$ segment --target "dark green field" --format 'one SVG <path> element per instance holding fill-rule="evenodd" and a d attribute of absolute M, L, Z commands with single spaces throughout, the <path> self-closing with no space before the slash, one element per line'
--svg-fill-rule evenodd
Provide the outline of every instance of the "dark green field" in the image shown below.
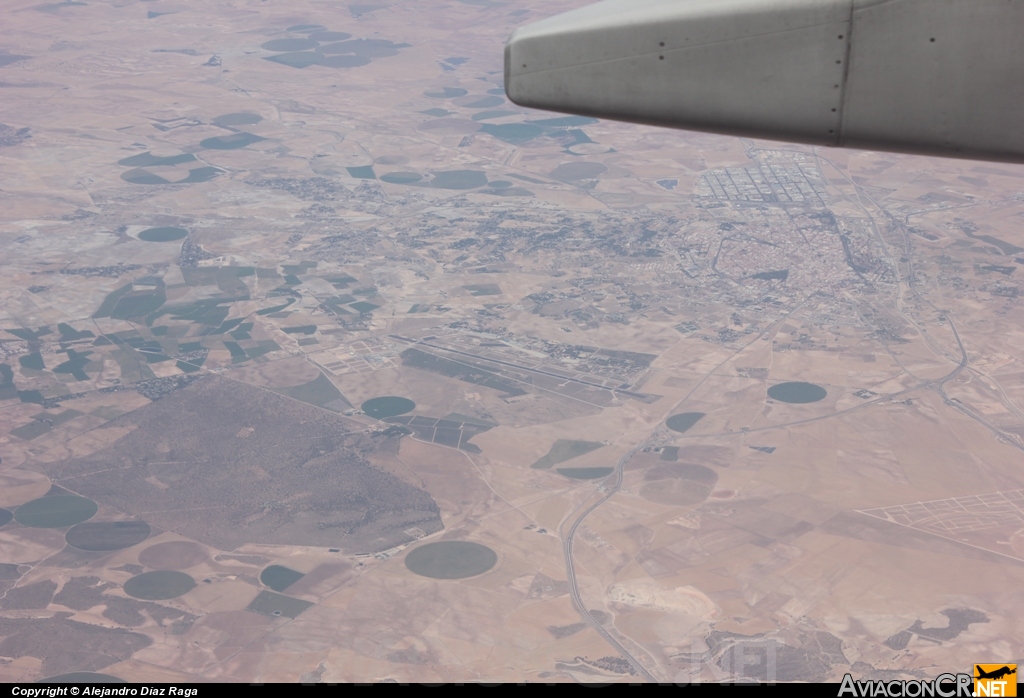
<path fill-rule="evenodd" d="M 171 184 L 172 182 L 158 175 L 152 173 L 142 168 L 135 168 L 125 172 L 120 175 L 121 179 L 127 182 L 135 184 L 154 185 Z"/>
<path fill-rule="evenodd" d="M 432 187 L 437 188 L 455 190 L 463 190 L 476 188 L 486 185 L 487 181 L 486 175 L 483 171 L 469 170 L 455 170 L 436 173 L 431 183 Z"/>
<path fill-rule="evenodd" d="M 404 414 L 413 411 L 416 405 L 413 401 L 403 397 L 391 396 L 381 396 L 363 402 L 360 408 L 366 415 L 376 419 L 384 419 Z"/>
<path fill-rule="evenodd" d="M 195 168 L 190 170 L 187 178 L 176 183 L 179 184 L 188 184 L 204 182 L 211 180 L 223 172 L 220 168 L 209 166 Z"/>
<path fill-rule="evenodd" d="M 167 226 L 151 228 L 141 231 L 138 235 L 138 239 L 149 242 L 167 242 L 179 240 L 188 236 L 188 230 L 178 227 Z"/>
<path fill-rule="evenodd" d="M 304 574 L 286 567 L 279 565 L 271 565 L 263 570 L 260 576 L 261 583 L 273 590 L 277 592 L 282 592 L 301 578 L 305 576 Z"/>
<path fill-rule="evenodd" d="M 61 336 L 61 341 L 75 341 L 95 337 L 95 334 L 91 331 L 87 330 L 81 331 L 76 330 L 66 323 L 59 323 L 57 328 Z"/>
<path fill-rule="evenodd" d="M 594 179 L 606 172 L 608 168 L 601 163 L 580 161 L 582 162 L 571 162 L 560 165 L 552 171 L 551 176 L 556 180 L 568 183 L 576 183 L 586 180 Z"/>
<path fill-rule="evenodd" d="M 251 125 L 258 123 L 264 119 L 260 115 L 248 112 L 238 112 L 236 113 L 230 113 L 218 116 L 214 119 L 214 123 L 220 126 L 228 127 L 232 126 Z"/>
<path fill-rule="evenodd" d="M 151 153 L 147 152 L 131 156 L 118 161 L 118 165 L 134 167 L 161 166 L 172 166 L 193 161 L 197 158 L 191 153 L 186 153 L 170 156 L 156 156 Z"/>
<path fill-rule="evenodd" d="M 379 39 L 351 39 L 319 47 L 318 52 L 326 54 L 353 54 L 367 58 L 380 58 L 398 55 L 398 49 L 408 46 L 407 44 L 395 44 L 389 40 Z"/>
<path fill-rule="evenodd" d="M 18 507 L 14 515 L 15 520 L 24 526 L 40 528 L 61 528 L 81 523 L 89 519 L 97 513 L 98 507 L 95 502 L 87 498 L 71 495 L 58 495 L 54 496 L 45 496 L 26 503 Z"/>
<path fill-rule="evenodd" d="M 116 522 L 87 522 L 78 524 L 69 529 L 65 537 L 67 544 L 80 550 L 89 551 L 108 551 L 124 549 L 140 543 L 150 536 L 151 529 L 147 523 L 139 521 L 120 521 Z"/>
<path fill-rule="evenodd" d="M 27 441 L 35 439 L 52 430 L 53 425 L 38 419 L 16 428 L 10 430 L 10 434 L 19 438 Z"/>
<path fill-rule="evenodd" d="M 666 421 L 666 426 L 670 429 L 679 433 L 684 433 L 694 426 L 706 413 L 690 412 L 688 413 L 683 413 L 671 416 Z"/>
<path fill-rule="evenodd" d="M 367 166 L 349 167 L 346 168 L 351 177 L 359 179 L 377 179 L 376 175 L 371 164 Z"/>
<path fill-rule="evenodd" d="M 240 132 L 229 135 L 213 137 L 200 141 L 200 147 L 208 149 L 221 150 L 230 150 L 243 148 L 249 145 L 266 139 L 251 133 L 245 132 Z M 286 55 L 295 55 L 293 54 L 283 54 Z"/>
<path fill-rule="evenodd" d="M 6 509 L 0 509 L 0 527 L 4 526 L 12 520 L 14 515 L 10 510 Z"/>
<path fill-rule="evenodd" d="M 468 109 L 483 109 L 496 107 L 502 105 L 505 100 L 497 96 L 486 96 L 463 106 Z"/>
<path fill-rule="evenodd" d="M 500 118 L 516 114 L 517 112 L 506 110 L 495 110 L 491 111 L 486 111 L 477 113 L 472 116 L 472 120 L 477 121 L 482 121 L 491 119 Z"/>
<path fill-rule="evenodd" d="M 30 368 L 33 370 L 41 370 L 47 366 L 43 361 L 43 355 L 37 351 L 30 353 L 17 359 L 17 362 L 21 364 L 23 368 Z"/>
<path fill-rule="evenodd" d="M 247 610 L 269 616 L 295 618 L 313 604 L 310 602 L 269 591 L 261 591 L 251 603 L 247 606 Z"/>
<path fill-rule="evenodd" d="M 264 57 L 264 59 L 270 61 L 296 68 L 304 68 L 317 63 L 321 57 L 320 54 L 310 51 L 297 52 L 285 53 Z"/>
<path fill-rule="evenodd" d="M 422 545 L 412 550 L 405 558 L 405 566 L 415 574 L 436 579 L 452 580 L 480 575 L 494 567 L 497 562 L 497 554 L 487 546 L 467 541 L 441 541 Z"/>
<path fill-rule="evenodd" d="M 358 301 L 349 305 L 349 307 L 363 314 L 369 313 L 381 306 L 367 301 Z"/>
<path fill-rule="evenodd" d="M 416 173 L 404 172 L 396 172 L 386 174 L 380 177 L 380 180 L 392 184 L 408 184 L 420 181 L 422 179 L 422 175 Z"/>
<path fill-rule="evenodd" d="M 162 284 L 154 290 L 145 290 L 133 291 L 130 283 L 110 293 L 104 300 L 99 309 L 92 316 L 96 318 L 109 317 L 117 319 L 125 319 L 145 316 L 159 309 L 167 301 Z"/>
<path fill-rule="evenodd" d="M 530 466 L 534 469 L 548 469 L 558 464 L 585 454 L 602 447 L 601 443 L 587 441 L 558 439 L 551 447 L 548 453 Z"/>
<path fill-rule="evenodd" d="M 827 395 L 827 391 L 822 387 L 815 384 L 804 382 L 785 382 L 770 387 L 767 392 L 768 397 L 778 401 L 793 404 L 804 404 L 816 402 L 824 399 Z"/>
<path fill-rule="evenodd" d="M 614 472 L 614 469 L 610 467 L 583 467 L 581 468 L 559 468 L 555 471 L 566 477 L 574 479 L 586 480 L 602 478 L 606 477 Z"/>
<path fill-rule="evenodd" d="M 190 576 L 182 572 L 165 570 L 146 572 L 131 578 L 124 585 L 124 592 L 132 597 L 144 600 L 166 600 L 179 597 L 191 591 L 195 586 L 195 580 Z"/>
<path fill-rule="evenodd" d="M 481 130 L 486 133 L 494 137 L 514 145 L 523 143 L 543 134 L 544 130 L 542 127 L 526 123 L 518 123 L 516 124 L 484 124 Z"/>

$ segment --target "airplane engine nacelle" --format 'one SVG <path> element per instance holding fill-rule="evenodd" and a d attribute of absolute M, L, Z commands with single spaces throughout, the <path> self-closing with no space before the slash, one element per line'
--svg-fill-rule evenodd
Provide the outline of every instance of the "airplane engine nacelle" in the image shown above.
<path fill-rule="evenodd" d="M 524 106 L 669 127 L 815 144 L 1024 162 L 1024 0 L 607 0 L 517 29 L 505 48 L 505 89 L 511 101 Z"/>

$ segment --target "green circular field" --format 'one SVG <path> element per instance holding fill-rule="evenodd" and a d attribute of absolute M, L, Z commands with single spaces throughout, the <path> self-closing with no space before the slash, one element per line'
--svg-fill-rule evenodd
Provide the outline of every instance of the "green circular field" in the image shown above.
<path fill-rule="evenodd" d="M 200 142 L 199 146 L 206 149 L 221 150 L 231 150 L 243 148 L 251 144 L 264 140 L 264 138 L 251 133 L 240 131 L 229 135 L 212 137 L 204 139 Z M 307 55 L 311 57 L 311 61 L 315 63 L 317 59 L 317 54 L 311 52 L 301 53 L 294 53 L 280 54 L 272 58 L 279 59 L 283 62 L 283 57 Z"/>
<path fill-rule="evenodd" d="M 383 396 L 370 399 L 362 403 L 361 410 L 367 415 L 376 419 L 383 419 L 411 412 L 416 406 L 414 402 L 408 398 L 393 396 Z"/>
<path fill-rule="evenodd" d="M 422 175 L 416 173 L 406 172 L 393 172 L 381 176 L 379 180 L 393 184 L 408 184 L 420 181 L 422 179 Z"/>
<path fill-rule="evenodd" d="M 666 426 L 670 429 L 679 433 L 684 433 L 694 426 L 706 413 L 690 412 L 688 413 L 683 413 L 671 416 L 666 421 Z"/>
<path fill-rule="evenodd" d="M 512 187 L 514 183 L 507 181 L 499 180 L 489 182 L 487 186 L 492 188 L 501 189 Z"/>
<path fill-rule="evenodd" d="M 218 116 L 214 119 L 214 123 L 221 126 L 229 126 L 252 125 L 258 123 L 263 120 L 261 115 L 248 112 L 240 112 L 236 113 L 230 113 Z"/>
<path fill-rule="evenodd" d="M 497 554 L 487 546 L 467 541 L 441 541 L 423 545 L 412 550 L 405 558 L 405 566 L 415 574 L 431 578 L 448 580 L 466 578 L 482 574 L 493 568 L 497 561 Z"/>
<path fill-rule="evenodd" d="M 138 239 L 149 242 L 167 242 L 179 240 L 187 237 L 188 231 L 183 228 L 170 226 L 150 228 L 142 231 L 138 234 Z"/>
<path fill-rule="evenodd" d="M 140 543 L 150 536 L 151 528 L 147 523 L 139 521 L 119 521 L 115 522 L 87 522 L 78 524 L 69 529 L 65 537 L 67 544 L 80 550 L 89 551 L 108 551 L 124 549 Z"/>
<path fill-rule="evenodd" d="M 4 509 L 0 509 L 0 527 L 4 526 L 12 520 L 14 515 L 10 510 Z"/>
<path fill-rule="evenodd" d="M 96 503 L 89 499 L 82 497 L 70 495 L 57 495 L 38 498 L 22 505 L 14 512 L 14 519 L 23 526 L 42 528 L 61 528 L 78 524 L 89 519 L 97 513 L 98 507 Z"/>
<path fill-rule="evenodd" d="M 192 590 L 196 584 L 192 577 L 182 572 L 162 570 L 143 573 L 128 580 L 124 585 L 125 593 L 135 598 L 145 600 L 165 600 L 179 597 Z"/>
<path fill-rule="evenodd" d="M 75 683 L 90 684 L 113 683 L 127 683 L 124 680 L 118 677 L 106 674 L 82 671 L 83 672 L 72 672 L 45 678 L 36 682 L 39 683 Z"/>
<path fill-rule="evenodd" d="M 778 401 L 793 404 L 804 404 L 816 402 L 824 399 L 827 395 L 827 391 L 819 385 L 805 382 L 785 382 L 770 387 L 767 392 L 769 397 Z"/>
<path fill-rule="evenodd" d="M 260 579 L 261 583 L 273 590 L 278 592 L 282 592 L 305 575 L 302 573 L 280 565 L 271 565 L 263 570 L 260 575 Z"/>

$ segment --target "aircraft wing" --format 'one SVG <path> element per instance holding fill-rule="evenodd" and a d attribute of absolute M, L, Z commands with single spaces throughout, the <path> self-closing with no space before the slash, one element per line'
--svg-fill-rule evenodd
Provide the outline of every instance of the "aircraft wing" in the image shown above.
<path fill-rule="evenodd" d="M 606 0 L 520 28 L 512 34 L 505 48 L 505 87 L 510 100 L 523 106 L 684 129 L 816 144 L 1024 163 L 1024 0 Z"/>

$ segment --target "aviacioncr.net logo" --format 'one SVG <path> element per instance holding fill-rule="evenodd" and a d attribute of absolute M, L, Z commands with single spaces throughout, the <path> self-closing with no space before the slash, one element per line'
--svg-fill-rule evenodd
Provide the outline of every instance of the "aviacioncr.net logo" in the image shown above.
<path fill-rule="evenodd" d="M 849 674 L 844 675 L 838 694 L 838 698 L 848 697 L 855 698 L 974 698 L 972 687 L 973 676 L 965 673 L 956 674 L 944 673 L 932 680 L 893 680 L 889 681 L 873 680 L 856 680 Z"/>

